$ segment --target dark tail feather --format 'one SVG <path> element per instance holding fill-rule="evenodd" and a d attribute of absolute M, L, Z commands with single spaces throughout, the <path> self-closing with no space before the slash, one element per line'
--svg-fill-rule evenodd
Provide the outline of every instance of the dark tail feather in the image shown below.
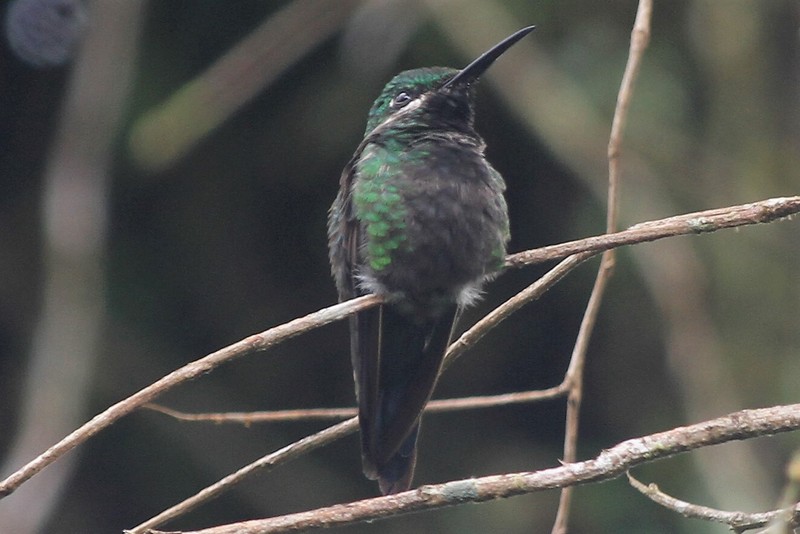
<path fill-rule="evenodd" d="M 358 320 L 358 362 L 356 374 L 359 394 L 359 414 L 362 436 L 362 451 L 365 474 L 370 478 L 378 479 L 383 493 L 394 493 L 409 489 L 416 459 L 416 442 L 421 414 L 432 393 L 450 337 L 456 313 L 455 304 L 438 318 L 420 322 L 398 312 L 391 306 L 383 305 L 378 315 L 368 315 Z M 372 332 L 362 331 L 367 326 Z"/>
<path fill-rule="evenodd" d="M 398 493 L 409 489 L 413 475 L 416 462 L 417 449 L 416 445 L 418 436 L 419 424 L 417 424 L 396 453 L 386 464 L 381 466 L 377 472 L 377 478 L 380 489 L 383 495 Z"/>
<path fill-rule="evenodd" d="M 380 341 L 380 323 L 382 311 L 380 306 L 350 316 L 351 339 L 351 355 L 359 412 L 359 420 L 362 448 L 362 460 L 364 473 L 370 480 L 378 477 L 377 467 L 367 453 L 371 436 L 375 433 L 372 429 L 373 421 L 371 414 L 377 405 L 379 358 L 377 349 Z"/>

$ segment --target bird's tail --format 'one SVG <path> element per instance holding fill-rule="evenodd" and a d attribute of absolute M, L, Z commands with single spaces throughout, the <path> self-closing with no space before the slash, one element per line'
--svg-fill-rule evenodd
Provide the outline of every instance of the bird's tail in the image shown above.
<path fill-rule="evenodd" d="M 401 492 L 410 487 L 416 460 L 416 445 L 421 414 L 433 391 L 450 338 L 457 309 L 454 305 L 435 318 L 423 320 L 401 313 L 390 305 L 383 305 L 378 308 L 359 314 L 356 323 L 357 340 L 354 347 L 354 364 L 359 401 L 359 415 L 362 437 L 362 452 L 364 471 L 369 478 L 377 479 L 384 494 Z"/>
<path fill-rule="evenodd" d="M 416 424 L 409 435 L 403 442 L 397 452 L 384 464 L 378 467 L 375 473 L 375 479 L 377 479 L 382 494 L 387 495 L 401 492 L 409 489 L 414 472 L 416 462 L 417 450 L 417 441 L 419 429 L 419 423 Z"/>

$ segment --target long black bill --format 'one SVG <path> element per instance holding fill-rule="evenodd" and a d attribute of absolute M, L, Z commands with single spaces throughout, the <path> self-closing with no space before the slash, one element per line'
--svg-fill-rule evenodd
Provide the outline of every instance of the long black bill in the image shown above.
<path fill-rule="evenodd" d="M 519 30 L 494 46 L 464 68 L 450 80 L 442 86 L 442 89 L 450 87 L 459 84 L 468 84 L 475 80 L 489 68 L 495 60 L 521 39 L 535 29 L 535 26 L 530 26 Z"/>

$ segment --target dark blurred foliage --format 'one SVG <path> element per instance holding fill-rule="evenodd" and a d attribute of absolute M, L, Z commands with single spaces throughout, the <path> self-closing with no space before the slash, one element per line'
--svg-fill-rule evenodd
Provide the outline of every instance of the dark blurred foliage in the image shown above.
<path fill-rule="evenodd" d="M 412 21 L 385 51 L 351 25 L 345 41 L 339 33 L 312 50 L 176 162 L 154 171 L 132 157 L 128 135 L 142 116 L 167 99 L 288 2 L 152 1 L 147 7 L 129 112 L 115 145 L 106 268 L 108 290 L 104 340 L 85 419 L 189 361 L 249 335 L 336 302 L 327 260 L 325 221 L 343 167 L 360 140 L 371 101 L 391 75 L 406 68 L 436 64 L 458 66 L 468 62 L 426 8 L 414 2 L 401 5 Z M 621 208 L 625 223 L 797 193 L 800 182 L 798 8 L 792 1 L 677 0 L 656 3 L 653 34 L 634 101 L 625 145 L 653 174 L 661 189 L 635 197 L 641 166 L 626 165 Z M 81 447 L 79 464 L 45 532 L 117 532 L 135 525 L 252 460 L 326 426 L 316 421 L 245 427 L 178 422 L 146 410 L 127 417 Z M 680 239 L 697 254 L 705 289 L 703 313 L 719 335 L 722 360 L 739 401 L 711 414 L 798 400 L 799 358 L 800 240 L 796 221 Z M 42 174 L 65 89 L 66 70 L 33 70 L 3 46 L 0 65 L 0 353 L 0 456 L 10 446 L 41 288 L 40 209 Z M 668 320 L 647 272 L 676 259 L 655 243 L 640 247 L 650 260 L 622 251 L 589 351 L 579 451 L 582 459 L 627 438 L 695 421 L 684 380 L 667 354 Z M 500 98 L 496 84 L 484 82 L 479 91 L 477 124 L 488 144 L 488 156 L 507 181 L 514 251 L 600 233 L 604 227 L 603 185 L 582 174 L 582 164 L 565 159 L 559 143 L 591 143 L 602 152 L 608 139 L 552 139 Z M 236 411 L 353 405 L 346 324 L 337 323 L 226 366 L 159 399 L 162 404 L 189 411 Z M 543 388 L 561 381 L 598 263 L 592 261 L 495 330 L 445 374 L 435 395 L 440 398 Z M 556 465 L 562 448 L 564 401 L 428 416 L 421 439 L 416 484 Z M 635 1 L 502 2 L 519 26 L 536 23 L 535 46 L 581 93 L 608 133 L 636 6 Z M 376 495 L 377 487 L 361 475 L 357 437 L 350 437 L 245 483 L 169 527 L 188 528 L 287 513 Z M 557 504 L 556 491 L 474 506 L 462 507 L 347 528 L 346 532 L 549 532 Z M 571 532 L 725 532 L 659 509 L 618 480 L 577 490 Z M 715 505 L 709 489 L 721 482 L 704 478 L 688 455 L 644 468 L 639 474 L 681 497 Z M 774 503 L 783 484 L 783 466 L 799 439 L 787 436 L 757 444 L 768 486 L 732 488 L 745 496 L 758 495 L 751 510 Z M 507 273 L 490 285 L 484 302 L 462 319 L 461 329 L 545 272 L 547 265 Z M 359 68 L 357 63 L 385 52 L 391 61 Z M 373 14 L 359 12 L 368 26 L 382 15 L 380 3 Z M 594 159 L 595 176 L 605 176 L 605 160 Z M 681 287 L 659 289 L 681 300 Z M 537 77 L 537 63 L 526 63 L 527 76 Z M 573 120 L 571 108 L 549 110 Z M 700 357 L 690 374 L 706 372 Z M 501 31 L 480 44 L 486 47 L 504 35 Z M 471 1 L 452 9 L 470 11 Z"/>

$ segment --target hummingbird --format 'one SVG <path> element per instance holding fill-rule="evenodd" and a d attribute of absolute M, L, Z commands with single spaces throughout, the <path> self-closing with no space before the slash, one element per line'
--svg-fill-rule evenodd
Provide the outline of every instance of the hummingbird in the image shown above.
<path fill-rule="evenodd" d="M 365 136 L 341 174 L 340 188 L 328 216 L 329 259 L 340 302 L 371 293 L 383 296 L 383 304 L 350 316 L 350 346 L 358 406 L 363 472 L 370 479 L 377 480 L 383 495 L 408 490 L 413 476 L 421 416 L 435 386 L 459 312 L 479 299 L 482 285 L 502 268 L 510 235 L 504 180 L 484 157 L 485 143 L 474 127 L 474 84 L 497 58 L 535 28 L 531 25 L 509 36 L 462 69 L 434 67 L 404 71 L 390 80 L 369 110 Z"/>

